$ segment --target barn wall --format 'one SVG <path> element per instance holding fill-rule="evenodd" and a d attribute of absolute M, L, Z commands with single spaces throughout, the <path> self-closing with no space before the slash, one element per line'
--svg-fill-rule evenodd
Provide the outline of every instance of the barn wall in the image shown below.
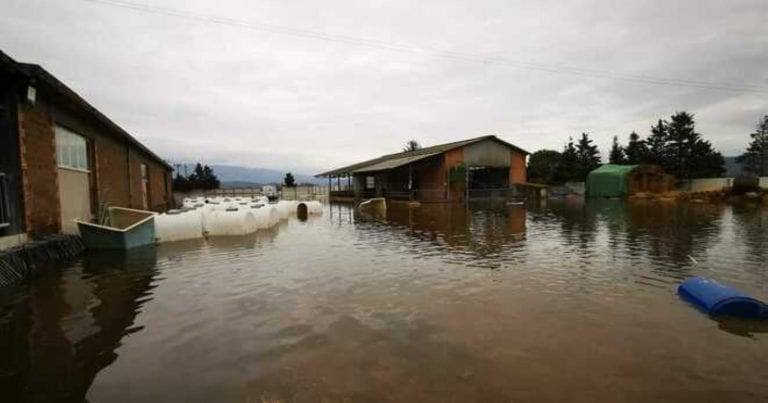
<path fill-rule="evenodd" d="M 464 159 L 464 163 L 469 166 L 481 166 L 503 168 L 511 166 L 511 156 L 509 148 L 493 140 L 486 140 L 463 147 Z"/>

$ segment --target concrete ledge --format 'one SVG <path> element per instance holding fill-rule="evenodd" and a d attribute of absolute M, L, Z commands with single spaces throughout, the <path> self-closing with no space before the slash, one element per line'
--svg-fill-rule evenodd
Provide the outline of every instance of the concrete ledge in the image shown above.
<path fill-rule="evenodd" d="M 21 233 L 23 234 L 19 234 L 4 236 L 0 237 L 0 251 L 1 251 L 18 246 L 27 242 L 28 238 L 26 233 Z"/>
<path fill-rule="evenodd" d="M 26 281 L 46 270 L 54 268 L 58 265 L 80 255 L 85 249 L 83 242 L 79 236 L 62 234 L 50 236 L 8 249 L 0 251 L 0 287 L 8 286 Z"/>

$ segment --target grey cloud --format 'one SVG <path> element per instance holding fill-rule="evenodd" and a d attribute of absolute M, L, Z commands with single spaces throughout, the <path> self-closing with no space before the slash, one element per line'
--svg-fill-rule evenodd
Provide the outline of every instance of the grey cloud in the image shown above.
<path fill-rule="evenodd" d="M 698 129 L 728 156 L 741 152 L 758 117 L 768 112 L 768 95 L 657 85 L 522 69 L 502 64 L 437 57 L 434 50 L 627 74 L 764 86 L 768 83 L 768 30 L 764 23 L 768 10 L 766 1 L 663 1 L 641 2 L 589 1 L 562 2 L 458 1 L 317 2 L 313 1 L 154 1 L 147 4 L 205 14 L 423 48 L 426 52 L 401 52 L 305 38 L 133 11 L 84 1 L 6 0 L 8 11 L 0 14 L 0 48 L 18 60 L 40 63 L 164 157 L 171 159 L 193 159 L 311 173 L 400 149 L 402 143 L 412 137 L 427 145 L 484 134 L 496 134 L 526 149 L 560 148 L 569 136 L 592 132 L 605 155 L 613 134 L 625 138 L 633 129 L 644 135 L 655 121 L 683 109 L 697 114 Z"/>

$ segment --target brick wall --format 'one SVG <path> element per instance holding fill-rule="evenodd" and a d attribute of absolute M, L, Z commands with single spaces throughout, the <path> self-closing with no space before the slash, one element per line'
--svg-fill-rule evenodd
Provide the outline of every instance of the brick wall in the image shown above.
<path fill-rule="evenodd" d="M 92 161 L 92 182 L 96 188 L 94 192 L 99 201 L 110 205 L 140 209 L 142 208 L 141 183 L 141 164 L 146 163 L 149 169 L 150 187 L 149 208 L 156 211 L 165 211 L 169 206 L 170 196 L 166 191 L 171 189 L 171 185 L 165 186 L 164 166 L 123 138 L 114 134 L 111 129 L 72 108 L 59 106 L 54 112 L 54 118 L 56 122 L 89 139 L 91 143 L 95 157 Z"/>
<path fill-rule="evenodd" d="M 527 177 L 526 156 L 523 154 L 515 151 L 511 151 L 511 166 L 509 174 L 509 179 L 510 185 L 517 184 L 526 183 Z"/>
<path fill-rule="evenodd" d="M 54 132 L 49 107 L 41 102 L 34 105 L 20 105 L 18 113 L 22 184 L 24 206 L 24 216 L 26 231 L 32 237 L 59 232 L 61 228 L 61 214 L 58 187 L 58 176 Z"/>
<path fill-rule="evenodd" d="M 85 112 L 76 109 L 63 102 L 45 97 L 44 93 L 38 91 L 38 102 L 34 106 L 26 104 L 19 106 L 18 115 L 22 184 L 26 230 L 32 237 L 61 232 L 61 202 L 59 194 L 58 167 L 56 159 L 55 126 L 60 125 L 88 139 L 90 147 L 90 174 L 92 209 L 95 214 L 100 202 L 122 207 L 142 208 L 140 163 L 146 163 L 149 169 L 150 187 L 149 208 L 158 211 L 164 211 L 169 207 L 171 186 L 164 166 Z"/>

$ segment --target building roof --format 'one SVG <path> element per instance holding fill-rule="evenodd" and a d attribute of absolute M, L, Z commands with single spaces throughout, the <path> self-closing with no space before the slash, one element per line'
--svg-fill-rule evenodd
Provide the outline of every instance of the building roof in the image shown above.
<path fill-rule="evenodd" d="M 5 65 L 13 73 L 20 74 L 30 79 L 34 80 L 36 85 L 43 85 L 61 97 L 77 106 L 95 119 L 109 128 L 117 135 L 125 139 L 169 170 L 174 169 L 166 161 L 157 155 L 101 112 L 91 105 L 71 89 L 39 65 L 17 62 L 0 50 L 0 65 Z"/>
<path fill-rule="evenodd" d="M 487 135 L 470 139 L 427 147 L 417 150 L 385 155 L 380 157 L 321 173 L 316 175 L 316 177 L 347 176 L 356 173 L 381 171 L 391 169 L 440 154 L 444 153 L 451 150 L 487 140 L 495 141 L 525 155 L 530 153 L 518 147 L 504 141 L 493 135 Z"/>
<path fill-rule="evenodd" d="M 590 172 L 589 175 L 610 176 L 621 176 L 626 175 L 630 173 L 640 165 L 630 165 L 608 164 L 604 164 Z"/>

